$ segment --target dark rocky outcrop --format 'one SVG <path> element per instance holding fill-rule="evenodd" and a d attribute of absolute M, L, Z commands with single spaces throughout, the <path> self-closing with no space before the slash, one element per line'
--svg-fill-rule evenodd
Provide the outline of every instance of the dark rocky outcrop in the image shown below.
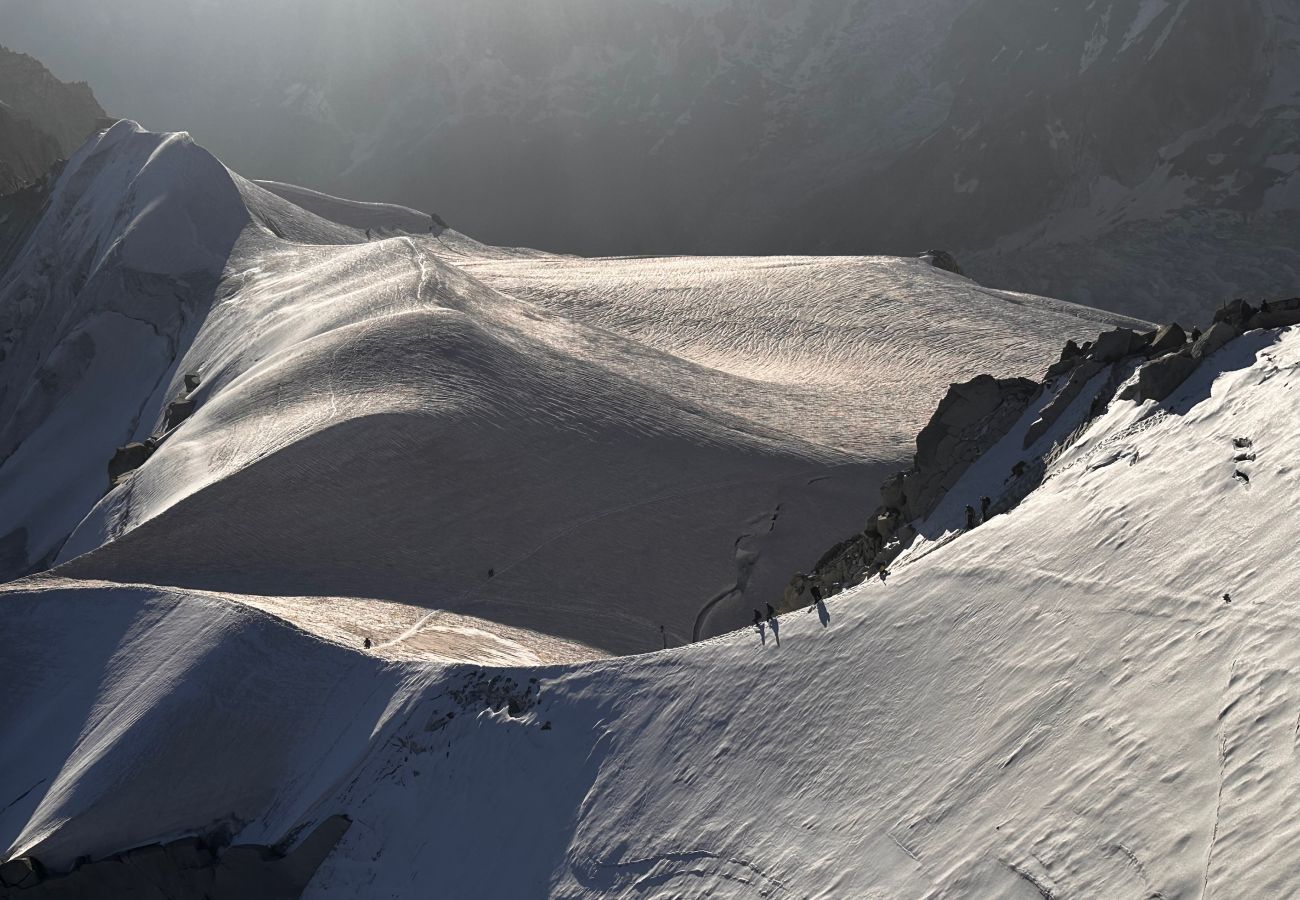
<path fill-rule="evenodd" d="M 934 267 L 962 276 L 965 274 L 954 256 L 946 250 L 928 250 L 919 257 Z"/>
<path fill-rule="evenodd" d="M 196 837 L 134 848 L 104 859 L 80 862 L 71 872 L 46 876 L 36 859 L 24 858 L 12 860 L 0 867 L 0 900 L 187 900 L 297 900 L 317 869 L 347 831 L 351 820 L 336 814 L 320 824 L 287 855 L 280 846 L 240 845 L 221 848 L 215 843 Z"/>
<path fill-rule="evenodd" d="M 1152 356 L 1159 356 L 1180 350 L 1187 343 L 1187 335 L 1177 322 L 1159 327 L 1155 333 L 1150 343 L 1148 351 Z"/>
<path fill-rule="evenodd" d="M 133 442 L 118 448 L 108 463 L 109 488 L 117 487 L 125 475 L 138 469 L 153 453 L 156 449 L 156 445 L 151 441 L 144 442 Z"/>
<path fill-rule="evenodd" d="M 1022 444 L 1028 454 L 1016 463 L 989 505 L 989 516 L 1012 510 L 1041 483 L 1050 460 L 1079 436 L 1115 400 L 1164 401 L 1196 371 L 1201 361 L 1247 330 L 1300 325 L 1300 298 L 1263 303 L 1258 309 L 1241 299 L 1222 306 L 1210 328 L 1191 343 L 1181 325 L 1171 323 L 1142 334 L 1122 328 L 1103 333 L 1091 344 L 1066 343 L 1059 361 L 1049 368 L 1042 386 L 1024 379 L 997 380 L 987 374 L 951 388 L 918 438 L 913 469 L 887 478 L 880 487 L 882 504 L 872 515 L 863 531 L 830 548 L 809 572 L 795 575 L 784 590 L 783 611 L 811 605 L 815 586 L 824 598 L 856 585 L 888 566 L 917 534 L 916 530 L 974 461 L 1000 440 L 1043 388 L 1056 391 L 1027 430 Z M 1078 423 L 1049 442 L 1041 441 L 1085 392 L 1091 400 Z M 1136 371 L 1138 377 L 1121 393 L 1119 389 Z"/>
<path fill-rule="evenodd" d="M 171 431 L 191 416 L 197 407 L 196 399 L 187 397 L 171 402 L 165 411 L 163 427 L 164 431 Z"/>
<path fill-rule="evenodd" d="M 786 587 L 782 602 L 783 611 L 811 604 L 813 586 L 826 598 L 857 584 L 889 564 L 902 551 L 909 522 L 925 518 L 970 465 L 1007 433 L 1042 388 L 1026 378 L 997 379 L 983 374 L 970 381 L 951 385 L 929 422 L 916 438 L 917 449 L 911 469 L 888 478 L 881 486 L 881 505 L 870 517 L 863 531 L 841 542 L 824 554 L 809 574 L 797 574 Z"/>
<path fill-rule="evenodd" d="M 0 196 L 36 182 L 46 175 L 58 160 L 69 157 L 96 128 L 105 114 L 96 101 L 89 87 L 83 83 L 64 83 L 55 78 L 42 64 L 32 57 L 0 47 Z"/>

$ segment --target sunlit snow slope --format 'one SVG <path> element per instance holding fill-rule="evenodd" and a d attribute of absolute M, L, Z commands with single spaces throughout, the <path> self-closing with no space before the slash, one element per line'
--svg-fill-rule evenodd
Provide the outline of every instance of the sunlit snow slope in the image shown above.
<path fill-rule="evenodd" d="M 1021 295 L 998 294 L 912 259 L 582 261 L 486 247 L 413 210 L 345 201 L 284 185 L 258 186 L 235 175 L 183 135 L 154 135 L 122 122 L 80 150 L 57 185 L 44 218 L 0 286 L 5 354 L 0 373 L 0 564 L 9 577 L 56 563 L 64 575 L 223 592 L 354 646 L 368 636 L 389 655 L 544 661 L 659 648 L 730 630 L 779 593 L 790 573 L 812 563 L 829 543 L 860 528 L 881 475 L 904 459 L 910 438 L 948 384 L 987 366 L 1036 374 L 1067 336 L 1092 337 L 1109 319 L 1088 310 Z M 110 491 L 105 469 L 116 447 L 153 436 L 158 450 Z M 165 410 L 180 397 L 195 408 L 179 425 Z"/>
<path fill-rule="evenodd" d="M 920 546 L 891 576 L 779 621 L 779 633 L 744 630 L 684 649 L 577 665 L 493 670 L 379 660 L 321 640 L 239 604 L 193 592 L 45 578 L 4 588 L 0 603 L 10 641 L 1 660 L 0 843 L 59 869 L 75 858 L 235 822 L 239 841 L 271 842 L 337 812 L 354 821 L 305 897 L 805 898 L 1286 897 L 1300 892 L 1294 768 L 1300 653 L 1295 515 L 1300 331 L 1250 332 L 1215 353 L 1164 403 L 1119 401 L 1060 446 L 1041 485 L 1013 510 L 974 530 Z M 1004 473 L 1001 445 L 969 469 L 956 494 L 998 490 Z M 1048 391 L 1004 439 L 1018 448 Z"/>

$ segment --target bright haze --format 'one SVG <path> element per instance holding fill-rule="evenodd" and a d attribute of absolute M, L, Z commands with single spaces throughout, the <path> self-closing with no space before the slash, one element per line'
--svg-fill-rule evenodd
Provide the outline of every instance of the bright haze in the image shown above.
<path fill-rule="evenodd" d="M 458 228 L 490 243 L 586 254 L 703 253 L 916 253 L 935 245 L 954 251 L 972 274 L 988 282 L 1150 318 L 1194 317 L 1229 295 L 1288 292 L 1300 268 L 1296 42 L 1300 37 L 1294 5 L 1274 0 L 1117 0 L 1050 7 L 1034 0 L 540 0 L 530 3 L 393 0 L 202 0 L 10 0 L 0 5 L 0 34 L 8 45 L 37 55 L 62 78 L 89 79 L 106 109 L 156 130 L 185 130 L 244 175 L 436 210 Z"/>

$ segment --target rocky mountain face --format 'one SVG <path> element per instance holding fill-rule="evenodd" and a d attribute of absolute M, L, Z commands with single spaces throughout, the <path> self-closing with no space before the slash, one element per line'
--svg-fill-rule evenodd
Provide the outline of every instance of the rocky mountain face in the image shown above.
<path fill-rule="evenodd" d="M 68 157 L 94 129 L 105 113 L 96 100 L 89 86 L 83 83 L 65 83 L 58 80 L 36 59 L 0 46 L 0 196 L 31 184 L 46 175 L 57 160 Z"/>
<path fill-rule="evenodd" d="M 927 541 L 942 543 L 1014 508 L 1042 483 L 1051 464 L 1080 438 L 1085 428 L 1117 402 L 1164 403 L 1200 368 L 1204 360 L 1245 333 L 1300 326 L 1300 297 L 1251 304 L 1240 299 L 1222 305 L 1204 331 L 1198 327 L 1188 333 L 1175 322 L 1143 332 L 1120 326 L 1081 346 L 1068 340 L 1058 361 L 1048 369 L 1041 383 L 1025 378 L 994 378 L 986 373 L 951 387 L 918 437 L 912 466 L 881 483 L 880 502 L 868 518 L 863 530 L 832 546 L 807 572 L 794 575 L 785 589 L 780 608 L 783 612 L 811 606 L 878 575 L 885 582 L 893 562 Z M 949 498 L 976 461 L 992 456 L 1000 445 L 1009 468 L 990 496 Z M 1250 439 L 1234 439 L 1238 462 L 1255 461 Z M 1013 434 L 1019 423 L 1024 437 Z"/>
<path fill-rule="evenodd" d="M 289 0 L 269 10 L 248 0 L 221 4 L 144 0 L 107 7 L 84 0 L 53 0 L 0 8 L 0 27 L 8 38 L 95 83 L 112 104 L 154 128 L 187 128 L 234 167 L 251 174 L 442 210 L 455 225 L 492 242 L 596 254 L 683 252 L 915 253 L 931 245 L 951 249 L 976 278 L 1151 318 L 1196 317 L 1225 294 L 1289 292 L 1298 275 L 1300 26 L 1294 5 L 1280 0 L 1109 0 L 1057 9 L 1025 0 L 765 0 L 753 2 L 547 0 L 526 6 L 388 0 L 362 8 L 339 0 Z"/>

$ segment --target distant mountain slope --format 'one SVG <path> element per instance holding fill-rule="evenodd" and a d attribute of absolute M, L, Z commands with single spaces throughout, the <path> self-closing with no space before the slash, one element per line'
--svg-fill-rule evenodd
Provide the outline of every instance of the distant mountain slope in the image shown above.
<path fill-rule="evenodd" d="M 726 631 L 745 619 L 832 540 L 855 529 L 881 477 L 902 462 L 922 415 L 949 384 L 990 361 L 1029 374 L 1045 369 L 1066 337 L 1089 338 L 1115 317 L 1038 298 L 994 292 L 918 260 L 860 259 L 591 262 L 487 247 L 408 209 L 354 203 L 277 185 L 275 194 L 235 175 L 183 135 L 154 135 L 122 122 L 81 149 L 56 185 L 48 212 L 0 288 L 5 358 L 0 363 L 0 556 L 8 577 L 57 562 L 68 575 L 238 593 L 314 629 L 339 627 L 312 597 L 341 597 L 350 634 L 457 656 L 470 620 L 490 620 L 523 635 L 522 658 L 547 658 L 553 641 L 579 646 L 578 655 L 644 650 Z M 462 653 L 482 659 L 491 638 Z M 944 322 L 968 324 L 965 336 L 945 331 Z"/>
<path fill-rule="evenodd" d="M 57 160 L 66 158 L 83 142 L 105 115 L 85 83 L 61 83 L 35 59 L 0 46 L 0 196 L 32 183 L 46 174 Z"/>
<path fill-rule="evenodd" d="M 1291 294 L 1300 275 L 1300 13 L 1286 0 L 1102 0 L 1059 7 L 1028 0 L 646 0 L 612 5 L 602 0 L 544 0 L 521 7 L 497 3 L 295 0 L 278 4 L 150 0 L 107 6 L 82 0 L 0 5 L 0 29 L 8 39 L 93 82 L 111 104 L 156 128 L 189 129 L 242 173 L 438 210 L 466 231 L 492 243 L 585 253 L 913 253 L 938 245 L 956 251 L 970 272 L 989 284 L 1061 297 L 1150 319 L 1203 318 L 1211 305 L 1236 294 Z"/>
<path fill-rule="evenodd" d="M 992 450 L 976 459 L 911 561 L 819 608 L 783 616 L 762 634 L 749 628 L 692 647 L 583 665 L 486 669 L 382 659 L 313 638 L 230 597 L 45 577 L 0 588 L 0 620 L 15 639 L 0 661 L 0 792 L 0 847 L 42 861 L 54 876 L 31 896 L 60 896 L 60 875 L 86 855 L 124 878 L 137 868 L 110 853 L 199 833 L 220 853 L 229 843 L 292 846 L 317 823 L 341 813 L 353 824 L 315 874 L 303 897 L 712 897 L 1287 897 L 1299 892 L 1294 676 L 1300 669 L 1296 519 L 1300 331 L 1252 330 L 1203 356 L 1198 368 L 1162 401 L 1093 403 L 1093 393 L 1139 383 L 1131 357 L 1102 368 L 1039 443 L 1029 439 L 1039 415 L 1060 404 L 1074 378 L 1053 378 Z M 1006 465 L 1029 445 L 1050 450 L 1042 480 L 1012 509 L 971 530 L 952 520 L 965 498 L 1004 489 Z"/>

